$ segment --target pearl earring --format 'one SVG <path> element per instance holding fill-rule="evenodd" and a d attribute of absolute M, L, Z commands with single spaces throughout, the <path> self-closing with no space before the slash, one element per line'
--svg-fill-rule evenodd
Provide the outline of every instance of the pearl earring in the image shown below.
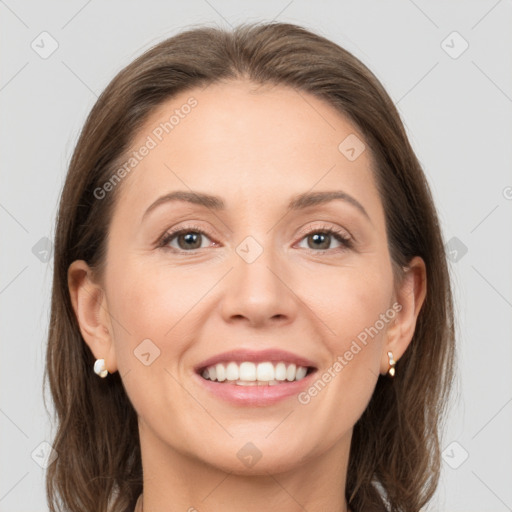
<path fill-rule="evenodd" d="M 389 365 L 388 374 L 392 377 L 396 376 L 395 375 L 395 360 L 393 359 L 393 355 L 391 351 L 388 351 L 387 353 L 389 361 Z"/>
<path fill-rule="evenodd" d="M 97 359 L 94 364 L 94 372 L 98 375 L 103 378 L 107 376 L 108 372 L 108 371 L 105 366 L 105 360 L 103 359 Z"/>

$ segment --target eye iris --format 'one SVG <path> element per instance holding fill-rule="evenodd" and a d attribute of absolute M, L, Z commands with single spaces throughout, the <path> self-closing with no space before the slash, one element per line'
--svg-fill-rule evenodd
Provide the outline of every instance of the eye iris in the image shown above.
<path fill-rule="evenodd" d="M 330 236 L 325 234 L 319 233 L 317 233 L 310 236 L 310 238 L 315 242 L 312 247 L 310 244 L 311 249 L 312 248 L 316 248 L 325 249 L 329 248 Z M 320 242 L 321 243 L 316 243 L 316 242 Z M 327 243 L 324 242 L 327 241 Z"/>
<path fill-rule="evenodd" d="M 194 249 L 199 248 L 201 244 L 200 239 L 201 234 L 192 232 L 187 232 L 178 236 L 178 244 L 180 248 L 187 249 Z M 181 240 L 186 242 L 185 246 L 181 245 Z"/>

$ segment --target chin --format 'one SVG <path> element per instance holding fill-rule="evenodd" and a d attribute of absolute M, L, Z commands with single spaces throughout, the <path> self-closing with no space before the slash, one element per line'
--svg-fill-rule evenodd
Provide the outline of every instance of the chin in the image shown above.
<path fill-rule="evenodd" d="M 291 440 L 289 436 L 285 438 L 265 439 L 269 432 L 267 429 L 264 434 L 237 436 L 227 442 L 216 445 L 209 444 L 208 448 L 197 454 L 197 458 L 206 464 L 228 473 L 239 475 L 263 475 L 286 472 L 294 469 L 304 464 L 304 460 L 308 458 L 306 443 L 300 442 L 300 438 L 295 437 Z M 315 446 L 313 442 L 311 449 Z"/>

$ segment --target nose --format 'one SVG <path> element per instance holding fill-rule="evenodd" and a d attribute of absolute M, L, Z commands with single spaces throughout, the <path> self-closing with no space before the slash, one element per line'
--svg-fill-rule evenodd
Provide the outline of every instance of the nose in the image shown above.
<path fill-rule="evenodd" d="M 229 323 L 238 322 L 243 322 L 252 327 L 261 327 L 267 325 L 284 325 L 293 321 L 296 315 L 299 300 L 292 289 L 290 274 L 283 260 L 278 258 L 270 249 L 263 248 L 261 254 L 253 261 L 245 255 L 243 249 L 233 254 L 233 268 L 224 283 L 224 291 L 221 301 L 221 310 L 224 320 Z M 253 245 L 250 250 L 255 250 Z"/>

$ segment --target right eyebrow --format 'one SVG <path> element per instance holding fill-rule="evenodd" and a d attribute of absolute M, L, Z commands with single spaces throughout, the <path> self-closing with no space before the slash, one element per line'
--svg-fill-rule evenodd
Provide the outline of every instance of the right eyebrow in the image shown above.
<path fill-rule="evenodd" d="M 184 191 L 174 191 L 160 197 L 149 206 L 143 215 L 143 219 L 153 210 L 162 204 L 174 201 L 185 201 L 190 203 L 204 206 L 211 209 L 218 210 L 225 209 L 225 204 L 222 198 L 204 193 Z"/>

